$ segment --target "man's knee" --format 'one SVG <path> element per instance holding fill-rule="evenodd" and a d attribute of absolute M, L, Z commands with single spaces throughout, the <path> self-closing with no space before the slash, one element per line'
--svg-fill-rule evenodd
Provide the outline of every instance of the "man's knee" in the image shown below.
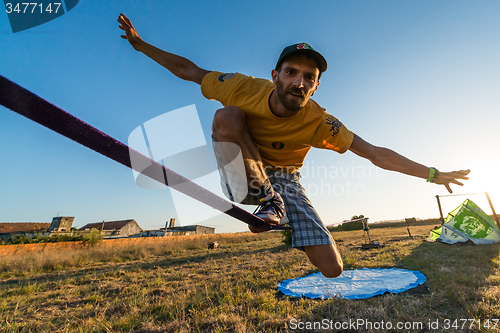
<path fill-rule="evenodd" d="M 334 262 L 331 266 L 325 267 L 320 268 L 321 273 L 326 277 L 329 278 L 335 278 L 341 275 L 343 271 L 343 266 L 342 262 L 340 263 Z"/>
<path fill-rule="evenodd" d="M 337 277 L 342 274 L 343 268 L 343 262 L 337 248 L 336 248 L 335 244 L 329 244 L 325 245 L 305 246 L 304 250 L 312 264 L 316 266 L 321 272 L 324 276 L 328 278 L 332 278 Z"/>
<path fill-rule="evenodd" d="M 242 130 L 246 128 L 245 116 L 244 111 L 237 107 L 233 106 L 228 106 L 223 108 L 216 111 L 213 122 L 212 127 L 214 138 L 217 141 L 222 141 L 224 137 L 231 136 L 241 132 Z"/>

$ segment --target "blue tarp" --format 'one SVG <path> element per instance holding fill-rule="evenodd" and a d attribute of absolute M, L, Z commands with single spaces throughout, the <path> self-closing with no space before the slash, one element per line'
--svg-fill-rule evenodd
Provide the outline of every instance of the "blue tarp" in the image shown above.
<path fill-rule="evenodd" d="M 285 280 L 278 285 L 278 289 L 286 295 L 290 296 L 299 297 L 304 296 L 310 298 L 318 298 L 323 299 L 328 298 L 363 299 L 386 293 L 384 292 L 399 293 L 408 290 L 424 283 L 427 279 L 421 272 L 395 268 L 389 269 L 384 269 L 380 268 L 374 269 L 362 268 L 364 269 L 346 270 L 337 278 L 326 278 L 320 273 L 316 273 L 308 276 Z"/>

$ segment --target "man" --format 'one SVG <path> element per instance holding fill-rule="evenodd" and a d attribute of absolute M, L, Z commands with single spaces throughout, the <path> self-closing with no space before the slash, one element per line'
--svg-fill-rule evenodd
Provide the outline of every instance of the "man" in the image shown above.
<path fill-rule="evenodd" d="M 328 149 L 343 153 L 348 150 L 370 161 L 378 167 L 425 179 L 445 186 L 451 194 L 450 183 L 462 185 L 457 179 L 468 179 L 469 170 L 441 172 L 412 161 L 389 149 L 371 145 L 349 130 L 339 121 L 329 114 L 310 98 L 317 91 L 320 76 L 327 68 L 327 63 L 323 56 L 304 43 L 292 45 L 285 48 L 272 72 L 272 82 L 235 73 L 228 74 L 204 70 L 185 58 L 161 50 L 143 41 L 128 18 L 121 14 L 117 20 L 126 35 L 121 35 L 138 51 L 142 52 L 180 78 L 200 84 L 203 96 L 220 101 L 225 106 L 216 112 L 213 124 L 213 139 L 221 148 L 215 150 L 225 194 L 231 199 L 247 204 L 260 204 L 259 210 L 255 214 L 271 223 L 279 223 L 286 216 L 293 231 L 292 246 L 303 250 L 314 265 L 327 277 L 337 277 L 342 273 L 343 263 L 333 239 L 306 196 L 299 182 L 299 170 L 307 153 L 311 147 Z M 245 175 L 225 170 L 224 166 L 231 160 L 231 149 L 224 149 L 222 143 L 234 143 L 241 149 L 245 167 Z M 245 189 L 243 197 L 238 189 L 238 179 L 243 179 Z M 260 232 L 260 230 L 250 227 L 251 232 Z"/>

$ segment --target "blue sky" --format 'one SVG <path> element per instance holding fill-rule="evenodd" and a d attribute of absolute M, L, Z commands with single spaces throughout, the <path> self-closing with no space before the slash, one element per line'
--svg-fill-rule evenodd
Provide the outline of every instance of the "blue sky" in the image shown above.
<path fill-rule="evenodd" d="M 6 13 L 0 15 L 0 74 L 121 141 L 126 143 L 131 132 L 145 122 L 169 111 L 195 104 L 205 136 L 208 141 L 213 114 L 220 104 L 203 98 L 198 85 L 180 80 L 133 48 L 122 38 L 116 20 L 121 11 L 130 18 L 143 39 L 158 47 L 187 57 L 204 69 L 240 73 L 268 79 L 282 48 L 296 42 L 307 42 L 324 55 L 329 64 L 314 99 L 361 137 L 376 145 L 388 147 L 420 163 L 446 171 L 471 168 L 471 178 L 463 188 L 453 187 L 456 194 L 488 191 L 499 212 L 500 208 L 500 182 L 496 174 L 499 165 L 500 83 L 500 1 L 348 1 L 301 2 L 295 1 L 223 1 L 215 2 L 125 1 L 115 2 L 81 1 L 74 9 L 54 21 L 19 33 L 12 33 Z M 223 216 L 197 221 L 180 218 L 172 199 L 171 191 L 145 189 L 136 185 L 131 170 L 0 106 L 0 222 L 50 222 L 54 215 L 75 216 L 76 227 L 92 222 L 134 218 L 144 229 L 161 228 L 170 217 L 177 217 L 180 225 L 201 224 L 216 227 L 218 232 L 245 231 L 244 223 Z M 302 182 L 325 223 L 332 224 L 360 214 L 368 216 L 371 222 L 412 217 L 438 217 L 435 195 L 447 195 L 446 189 L 415 178 L 377 169 L 350 152 L 341 155 L 328 151 L 313 150 L 307 157 Z M 450 211 L 467 197 L 452 197 L 443 200 L 443 210 Z M 471 196 L 488 214 L 490 210 L 483 196 Z M 189 203 L 188 210 L 203 211 L 201 204 Z"/>

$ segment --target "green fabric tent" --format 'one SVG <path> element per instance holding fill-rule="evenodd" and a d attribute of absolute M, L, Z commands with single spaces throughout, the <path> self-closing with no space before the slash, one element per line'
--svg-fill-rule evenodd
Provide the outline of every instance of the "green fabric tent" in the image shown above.
<path fill-rule="evenodd" d="M 500 230 L 494 221 L 480 208 L 468 198 L 457 208 L 448 214 L 444 224 L 438 229 L 430 231 L 430 239 L 450 244 L 460 243 L 464 243 L 469 241 L 475 244 L 488 244 L 500 242 Z"/>

